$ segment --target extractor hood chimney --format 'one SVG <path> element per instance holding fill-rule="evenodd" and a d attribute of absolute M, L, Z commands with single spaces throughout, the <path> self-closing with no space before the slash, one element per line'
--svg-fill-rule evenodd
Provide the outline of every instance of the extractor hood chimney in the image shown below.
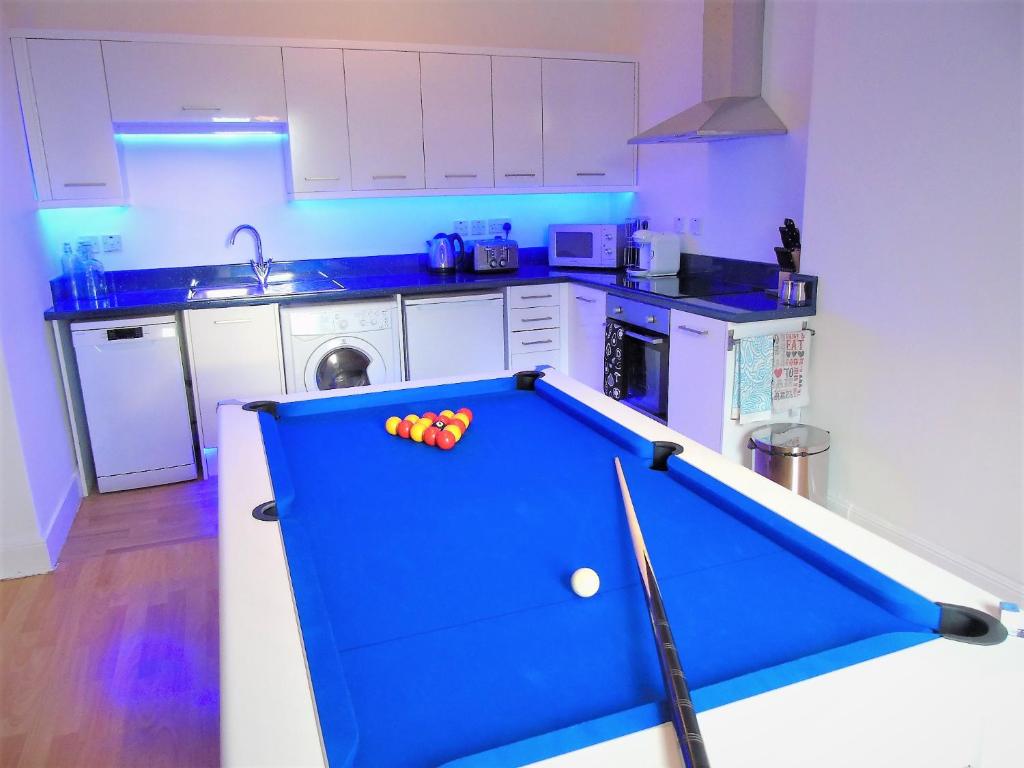
<path fill-rule="evenodd" d="M 702 102 L 629 139 L 630 144 L 701 142 L 787 133 L 786 127 L 761 96 L 763 48 L 764 0 L 705 0 L 703 18 L 703 49 Z"/>

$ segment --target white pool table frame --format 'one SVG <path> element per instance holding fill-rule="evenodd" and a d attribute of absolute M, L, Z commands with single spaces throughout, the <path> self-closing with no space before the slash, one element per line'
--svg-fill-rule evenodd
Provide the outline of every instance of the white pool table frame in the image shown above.
<path fill-rule="evenodd" d="M 713 768 L 783 767 L 800 768 L 880 767 L 977 768 L 983 765 L 983 736 L 998 695 L 1004 652 L 942 638 L 701 713 L 699 718 Z M 322 766 L 326 764 L 279 525 L 253 519 L 251 509 L 273 497 L 257 416 L 233 404 L 220 407 L 219 543 L 220 563 L 221 752 L 223 766 Z M 656 422 L 551 369 L 544 380 L 648 439 L 676 441 L 685 447 L 682 459 L 928 598 L 978 608 L 999 617 L 997 598 L 907 551 L 753 473 Z M 537 763 L 545 768 L 593 768 L 597 766 L 679 766 L 671 726 L 663 725 Z M 298 396 L 279 396 L 278 401 L 358 395 L 368 391 L 412 388 L 464 380 L 438 379 Z"/>

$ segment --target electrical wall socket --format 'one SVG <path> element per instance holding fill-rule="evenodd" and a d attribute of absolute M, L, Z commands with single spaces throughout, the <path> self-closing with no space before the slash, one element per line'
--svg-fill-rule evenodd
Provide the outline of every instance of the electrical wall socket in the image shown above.
<path fill-rule="evenodd" d="M 101 238 L 101 243 L 103 253 L 120 252 L 122 249 L 122 239 L 120 235 L 103 235 Z"/>
<path fill-rule="evenodd" d="M 685 234 L 686 230 L 686 223 L 687 219 L 683 216 L 679 216 L 674 218 L 673 223 L 673 231 L 678 234 Z"/>
<path fill-rule="evenodd" d="M 487 220 L 481 219 L 470 220 L 470 229 L 469 236 L 475 238 L 484 238 L 487 234 Z"/>
<path fill-rule="evenodd" d="M 503 237 L 505 233 L 504 226 L 507 222 L 511 231 L 511 220 L 507 218 L 494 218 L 488 220 L 488 235 L 492 237 Z"/>
<path fill-rule="evenodd" d="M 95 254 L 99 252 L 100 248 L 100 240 L 99 236 L 79 236 L 76 241 L 76 245 L 79 246 L 86 245 L 90 247 L 92 253 Z"/>
<path fill-rule="evenodd" d="M 703 219 L 699 217 L 690 218 L 689 225 L 690 233 L 695 236 L 701 236 L 703 233 Z"/>
<path fill-rule="evenodd" d="M 453 223 L 453 232 L 460 235 L 464 238 L 469 237 L 470 229 L 470 224 L 469 220 L 455 220 Z"/>

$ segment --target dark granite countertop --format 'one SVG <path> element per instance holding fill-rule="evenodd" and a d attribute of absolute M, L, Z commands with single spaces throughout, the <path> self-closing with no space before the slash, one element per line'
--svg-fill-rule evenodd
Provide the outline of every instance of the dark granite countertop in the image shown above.
<path fill-rule="evenodd" d="M 546 262 L 546 248 L 527 248 L 521 250 L 521 267 L 514 272 L 437 274 L 427 271 L 423 254 L 287 262 L 275 263 L 272 276 L 292 273 L 302 277 L 313 276 L 317 281 L 316 292 L 273 292 L 241 298 L 189 300 L 189 285 L 210 286 L 252 277 L 248 265 L 205 266 L 107 272 L 108 296 L 101 300 L 77 300 L 68 295 L 67 281 L 60 277 L 50 282 L 55 303 L 44 315 L 47 320 L 77 321 L 171 313 L 179 310 L 272 303 L 322 303 L 405 295 L 463 292 L 500 289 L 507 286 L 560 282 L 571 282 L 603 289 L 607 292 L 726 321 L 738 323 L 814 315 L 816 311 L 817 277 L 801 274 L 810 284 L 810 303 L 803 307 L 786 307 L 766 291 L 776 287 L 778 267 L 764 263 L 684 255 L 680 275 L 671 278 L 637 279 L 622 271 L 552 268 Z M 331 280 L 345 287 L 333 289 Z M 277 289 L 287 291 L 287 284 Z"/>

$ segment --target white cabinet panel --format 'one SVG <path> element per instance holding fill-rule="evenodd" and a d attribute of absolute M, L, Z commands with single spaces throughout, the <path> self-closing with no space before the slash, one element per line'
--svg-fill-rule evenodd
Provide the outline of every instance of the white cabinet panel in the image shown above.
<path fill-rule="evenodd" d="M 633 185 L 635 181 L 635 148 L 625 143 L 635 134 L 635 65 L 631 63 L 551 59 L 543 59 L 544 185 L 549 186 L 578 186 Z"/>
<path fill-rule="evenodd" d="M 606 296 L 604 291 L 573 284 L 569 288 L 569 305 L 567 309 L 569 321 L 568 334 L 569 343 L 568 358 L 568 374 L 588 386 L 603 392 L 604 351 L 604 336 L 606 316 L 605 300 Z"/>
<path fill-rule="evenodd" d="M 541 60 L 537 58 L 494 56 L 492 60 L 492 83 L 495 187 L 516 187 L 539 186 L 543 184 L 542 96 L 541 73 Z"/>
<path fill-rule="evenodd" d="M 277 304 L 264 305 L 190 310 L 184 312 L 201 444 L 205 448 L 214 448 L 218 445 L 217 428 L 217 403 L 231 399 L 245 400 L 284 393 L 282 357 Z"/>
<path fill-rule="evenodd" d="M 491 94 L 491 61 L 490 56 L 434 53 L 421 53 L 420 57 L 426 188 L 494 187 Z"/>
<path fill-rule="evenodd" d="M 671 314 L 668 414 L 668 426 L 716 451 L 721 451 L 727 366 L 728 336 L 729 325 L 725 322 L 674 310 Z"/>
<path fill-rule="evenodd" d="M 461 296 L 444 296 L 410 299 L 404 302 L 408 380 L 415 380 L 446 376 L 464 376 L 503 370 L 505 358 L 504 329 L 504 301 L 501 294 L 474 294 Z"/>
<path fill-rule="evenodd" d="M 41 200 L 81 200 L 120 199 L 124 194 L 108 104 L 100 42 L 95 41 L 31 39 L 27 43 L 32 94 L 21 93 L 26 113 L 26 123 L 36 123 L 27 116 L 34 110 L 46 162 L 34 168 L 34 173 L 47 178 L 37 178 L 37 194 Z"/>
<path fill-rule="evenodd" d="M 545 306 L 555 306 L 560 305 L 560 293 L 558 285 L 525 285 L 521 286 L 510 286 L 509 291 L 509 306 L 515 308 Z"/>
<path fill-rule="evenodd" d="M 424 188 L 423 125 L 420 97 L 420 75 L 419 54 L 414 52 L 346 50 L 344 54 L 353 186 L 356 190 L 407 189 Z M 459 110 L 457 104 L 451 109 L 452 120 L 458 120 Z"/>
<path fill-rule="evenodd" d="M 351 190 L 351 177 L 343 52 L 337 49 L 285 48 L 282 50 L 287 103 L 292 192 L 322 192 Z"/>
<path fill-rule="evenodd" d="M 110 95 L 110 109 L 115 122 L 159 123 L 212 122 L 224 120 L 245 120 L 284 122 L 286 114 L 281 48 L 262 46 L 127 42 L 103 42 L 103 52 Z"/>

